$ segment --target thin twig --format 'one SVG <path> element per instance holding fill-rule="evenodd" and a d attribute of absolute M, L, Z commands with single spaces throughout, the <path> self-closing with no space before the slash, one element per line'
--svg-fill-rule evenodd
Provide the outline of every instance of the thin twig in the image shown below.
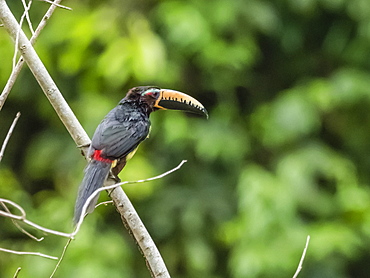
<path fill-rule="evenodd" d="M 306 252 L 307 251 L 310 239 L 310 237 L 308 234 L 306 241 L 305 247 L 302 254 L 299 264 L 295 273 L 293 277 L 294 278 L 296 278 L 300 272 L 302 268 L 303 262 L 305 258 Z"/>
<path fill-rule="evenodd" d="M 125 184 L 129 184 L 140 183 L 149 181 L 156 180 L 168 175 L 173 172 L 178 170 L 179 169 L 183 166 L 183 164 L 187 162 L 187 160 L 182 160 L 179 165 L 172 169 L 162 174 L 151 178 L 134 181 L 131 181 L 120 183 L 121 185 Z"/>
<path fill-rule="evenodd" d="M 17 35 L 19 31 L 19 43 L 18 47 L 20 47 L 22 51 L 22 55 L 46 96 L 77 145 L 86 145 L 90 144 L 90 140 L 87 134 L 77 119 L 55 83 L 44 65 L 38 56 L 32 45 L 24 33 L 19 27 L 19 25 L 9 8 L 5 0 L 0 0 L 0 20 L 3 23 L 6 30 L 15 42 Z M 87 148 L 83 150 L 85 154 L 87 152 Z"/>
<path fill-rule="evenodd" d="M 34 34 L 34 31 L 31 20 L 29 16 L 29 11 L 32 4 L 32 0 L 29 0 L 29 3 L 27 7 L 25 0 L 22 0 L 22 4 L 23 4 L 25 10 L 24 13 L 32 35 Z"/>
<path fill-rule="evenodd" d="M 16 115 L 15 119 L 14 119 L 12 124 L 5 139 L 2 147 L 0 153 L 0 161 L 1 161 L 7 144 L 13 131 L 18 120 L 21 115 L 19 111 Z M 38 238 L 34 236 L 25 230 L 13 219 L 12 220 L 13 224 L 23 233 L 30 237 L 31 238 L 37 241 L 41 241 L 45 238 Z M 11 213 L 8 208 L 5 204 L 4 202 L 0 202 L 0 203 L 6 211 L 7 213 L 11 214 Z"/>
<path fill-rule="evenodd" d="M 61 232 L 46 228 L 34 223 L 26 218 L 26 213 L 24 209 L 21 206 L 14 202 L 3 198 L 0 198 L 0 202 L 6 203 L 14 207 L 18 210 L 20 211 L 21 215 L 18 215 L 0 210 L 0 216 L 2 216 L 10 218 L 15 220 L 22 221 L 28 225 L 34 228 L 49 234 L 53 234 L 59 236 L 70 238 L 72 237 L 72 233 L 67 233 Z"/>
<path fill-rule="evenodd" d="M 17 278 L 20 271 L 21 271 L 21 267 L 18 267 L 13 277 L 13 278 Z"/>
<path fill-rule="evenodd" d="M 63 259 L 67 249 L 70 244 L 72 240 L 73 239 L 69 238 L 65 246 L 64 245 L 63 251 L 53 271 L 49 278 L 52 278 L 56 272 L 60 265 Z"/>
<path fill-rule="evenodd" d="M 15 46 L 13 58 L 13 66 L 12 68 L 14 69 L 16 65 L 16 62 L 18 51 L 19 44 L 18 46 L 19 39 L 19 35 L 21 30 L 21 28 L 23 24 L 24 18 L 28 16 L 28 12 L 31 6 L 32 2 L 33 1 L 29 1 L 28 6 L 25 4 L 24 0 L 22 0 L 23 5 L 24 3 L 24 8 L 25 10 L 21 17 L 19 24 L 19 26 L 15 41 Z"/>
<path fill-rule="evenodd" d="M 22 113 L 18 112 L 15 117 L 12 124 L 11 124 L 10 128 L 2 145 L 2 147 L 0 151 L 0 163 L 2 159 L 5 151 L 5 149 L 10 138 L 17 122 L 21 114 Z"/>
<path fill-rule="evenodd" d="M 108 201 L 101 202 L 96 205 L 95 208 L 95 209 L 100 206 L 105 205 L 105 206 L 109 204 L 113 204 L 113 201 L 112 200 L 108 200 Z"/>
<path fill-rule="evenodd" d="M 24 209 L 21 206 L 14 202 L 3 198 L 0 198 L 0 202 L 5 203 L 7 203 L 14 207 L 21 212 L 21 215 L 15 215 L 10 212 L 5 212 L 1 210 L 0 209 L 0 214 L 4 215 L 2 216 L 10 217 L 14 216 L 13 218 L 17 220 L 21 220 L 25 218 L 26 217 L 26 213 Z"/>
<path fill-rule="evenodd" d="M 46 2 L 50 4 L 55 5 L 57 7 L 68 10 L 72 11 L 72 8 L 62 5 L 61 5 L 57 3 L 56 2 L 58 1 L 54 1 L 54 2 L 50 0 L 39 0 L 45 2 Z"/>
<path fill-rule="evenodd" d="M 23 233 L 32 239 L 38 242 L 42 241 L 43 239 L 44 241 L 44 237 L 38 238 L 27 231 L 20 226 L 16 220 L 12 219 L 11 220 L 16 227 Z M 0 203 L 6 211 L 6 212 L 11 213 L 7 206 L 6 206 L 4 202 L 0 202 Z"/>
<path fill-rule="evenodd" d="M 21 57 L 16 65 L 13 69 L 11 74 L 0 96 L 0 112 L 2 108 L 15 82 L 21 70 L 24 63 L 24 59 Z M 36 41 L 36 40 L 43 29 L 45 27 L 48 20 L 52 15 L 58 5 L 62 0 L 55 0 L 43 17 L 35 31 L 30 40 L 30 43 L 33 45 Z"/>
<path fill-rule="evenodd" d="M 38 256 L 54 260 L 58 260 L 58 257 L 48 255 L 38 252 L 32 252 L 18 251 L 2 248 L 0 248 L 0 251 L 14 254 L 19 255 L 31 255 Z"/>

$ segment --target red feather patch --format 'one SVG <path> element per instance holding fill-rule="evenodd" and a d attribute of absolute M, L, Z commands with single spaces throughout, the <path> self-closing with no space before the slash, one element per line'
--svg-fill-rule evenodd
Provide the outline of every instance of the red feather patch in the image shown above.
<path fill-rule="evenodd" d="M 103 158 L 101 155 L 102 150 L 95 150 L 92 156 L 92 159 L 108 163 L 112 163 L 114 161 L 106 158 Z"/>

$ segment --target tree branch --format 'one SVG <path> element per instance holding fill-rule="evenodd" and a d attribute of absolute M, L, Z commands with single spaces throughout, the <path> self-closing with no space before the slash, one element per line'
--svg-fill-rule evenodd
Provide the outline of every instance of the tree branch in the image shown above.
<path fill-rule="evenodd" d="M 303 262 L 305 258 L 306 252 L 307 251 L 310 239 L 310 237 L 308 234 L 306 241 L 305 247 L 302 254 L 299 264 L 295 273 L 293 277 L 294 278 L 296 278 L 300 272 L 302 268 Z"/>
<path fill-rule="evenodd" d="M 16 115 L 10 128 L 2 145 L 2 147 L 0 151 L 0 163 L 2 159 L 5 151 L 5 149 L 12 133 L 19 118 L 21 114 L 19 111 Z"/>
<path fill-rule="evenodd" d="M 15 220 L 21 221 L 30 226 L 34 228 L 49 234 L 70 238 L 74 236 L 76 234 L 70 233 L 66 233 L 57 231 L 43 227 L 31 221 L 26 218 L 26 213 L 24 209 L 21 206 L 14 202 L 6 199 L 0 198 L 0 202 L 2 203 L 6 203 L 16 208 L 20 213 L 20 215 L 17 215 L 8 211 L 6 211 L 0 210 L 0 216 L 2 216 Z"/>
<path fill-rule="evenodd" d="M 54 6 L 64 9 L 71 11 L 72 11 L 72 8 L 62 5 L 58 4 L 62 1 L 60 0 L 55 0 L 54 2 L 50 0 L 39 0 L 45 2 L 46 2 L 53 5 Z"/>
<path fill-rule="evenodd" d="M 11 219 L 11 220 L 16 227 L 23 233 L 30 237 L 32 239 L 39 242 L 45 239 L 43 238 L 45 237 L 38 238 L 27 231 L 21 227 L 15 219 Z M 3 207 L 7 213 L 11 214 L 11 212 L 8 208 L 4 202 L 0 201 L 0 203 Z"/>
<path fill-rule="evenodd" d="M 66 251 L 72 240 L 72 238 L 69 238 L 67 242 L 63 249 L 63 251 L 54 269 L 49 278 L 52 278 L 56 272 L 59 267 L 61 263 L 64 258 Z"/>
<path fill-rule="evenodd" d="M 0 111 L 1 111 L 4 104 L 21 70 L 24 63 L 24 61 L 22 57 L 18 60 L 18 61 L 15 67 L 13 67 L 12 72 L 0 96 Z M 40 33 L 44 28 L 45 27 L 48 20 L 51 16 L 56 8 L 62 0 L 55 0 L 48 10 L 45 14 L 32 36 L 30 40 L 31 44 L 33 45 L 38 37 Z"/>
<path fill-rule="evenodd" d="M 33 35 L 35 31 L 34 31 L 31 20 L 29 16 L 29 11 L 31 7 L 32 3 L 32 0 L 29 0 L 28 7 L 27 5 L 25 1 L 25 0 L 20 1 L 22 2 L 24 9 L 24 15 L 23 13 L 22 17 L 26 17 L 27 22 L 32 35 Z M 22 26 L 22 24 L 19 25 Z"/>
<path fill-rule="evenodd" d="M 38 252 L 32 252 L 18 251 L 2 248 L 0 248 L 0 251 L 14 254 L 19 255 L 33 255 L 42 257 L 55 260 L 58 260 L 58 258 L 53 256 L 48 255 Z"/>
<path fill-rule="evenodd" d="M 85 155 L 87 152 L 87 147 L 90 143 L 90 139 L 75 116 L 65 100 L 40 59 L 14 17 L 4 0 L 0 0 L 0 19 L 3 23 L 7 31 L 14 41 L 19 31 L 19 42 L 18 46 L 24 59 L 50 102 L 61 120 L 67 129 L 77 146 L 82 146 L 81 149 Z M 146 258 L 148 267 L 151 273 L 152 277 L 170 277 L 164 262 L 158 250 L 127 196 L 123 191 L 121 187 L 116 187 L 111 196 L 119 213 L 129 229 L 133 233 L 138 245 Z M 105 184 L 111 185 L 113 178 L 109 178 Z M 137 227 L 143 227 L 138 230 Z M 139 232 L 142 234 L 135 234 Z"/>
<path fill-rule="evenodd" d="M 18 24 L 6 3 L 5 0 L 0 0 L 0 18 L 3 23 L 5 28 L 13 40 L 15 42 L 18 34 L 19 42 L 17 46 L 43 91 L 57 113 L 59 117 L 73 138 L 77 145 L 89 145 L 90 139 L 78 121 L 53 80 L 32 46 L 32 45 Z"/>
<path fill-rule="evenodd" d="M 17 278 L 20 271 L 21 271 L 21 267 L 18 267 L 13 277 L 13 278 Z"/>

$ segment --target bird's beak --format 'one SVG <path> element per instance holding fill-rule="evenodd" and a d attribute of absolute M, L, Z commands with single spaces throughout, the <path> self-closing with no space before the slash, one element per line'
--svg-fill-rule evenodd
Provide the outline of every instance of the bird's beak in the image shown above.
<path fill-rule="evenodd" d="M 208 119 L 208 113 L 204 106 L 198 101 L 194 98 L 184 93 L 178 91 L 166 89 L 160 89 L 160 95 L 153 106 L 160 109 L 181 110 L 191 112 L 198 114 L 205 115 Z"/>

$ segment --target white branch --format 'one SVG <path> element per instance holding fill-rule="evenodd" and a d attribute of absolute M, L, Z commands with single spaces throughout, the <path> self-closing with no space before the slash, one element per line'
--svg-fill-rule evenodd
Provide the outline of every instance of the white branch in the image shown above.
<path fill-rule="evenodd" d="M 19 43 L 17 46 L 33 74 L 50 102 L 77 145 L 87 145 L 90 143 L 90 139 L 75 116 L 53 80 L 24 33 L 21 29 L 6 3 L 5 0 L 0 0 L 0 19 L 3 23 L 5 28 L 13 40 L 16 41 L 17 34 L 19 33 Z"/>
<path fill-rule="evenodd" d="M 3 198 L 0 198 L 0 202 L 9 204 L 10 205 L 14 207 L 18 210 L 20 211 L 20 215 L 17 215 L 10 212 L 6 212 L 2 210 L 0 210 L 0 216 L 2 216 L 16 220 L 21 221 L 34 228 L 49 234 L 53 234 L 59 236 L 70 238 L 74 235 L 71 233 L 66 233 L 57 231 L 43 227 L 35 223 L 34 223 L 26 218 L 26 213 L 24 209 L 21 206 L 14 202 Z"/>
<path fill-rule="evenodd" d="M 13 278 L 17 278 L 20 271 L 21 271 L 21 267 L 18 267 L 13 277 Z"/>
<path fill-rule="evenodd" d="M 14 84 L 21 70 L 24 63 L 24 61 L 22 57 L 21 57 L 16 65 L 13 69 L 11 74 L 0 96 L 0 110 L 1 110 Z M 39 24 L 31 38 L 30 41 L 32 45 L 34 44 L 40 33 L 46 25 L 46 24 L 51 16 L 58 5 L 62 0 L 55 0 L 42 19 Z"/>
<path fill-rule="evenodd" d="M 15 117 L 12 123 L 4 141 L 2 145 L 2 147 L 0 151 L 0 163 L 2 159 L 5 151 L 5 149 L 10 138 L 17 122 L 21 114 L 22 113 L 18 112 Z"/>
<path fill-rule="evenodd" d="M 54 269 L 49 278 L 52 278 L 56 272 L 60 265 L 63 259 L 67 249 L 70 244 L 72 239 L 70 237 L 67 242 L 63 249 L 63 251 Z"/>
<path fill-rule="evenodd" d="M 57 2 L 61 2 L 59 1 L 54 1 L 54 2 L 50 0 L 39 0 L 45 2 L 46 2 L 57 7 L 71 11 L 72 11 L 72 8 L 62 5 L 61 5 Z"/>
<path fill-rule="evenodd" d="M 39 242 L 43 240 L 44 238 L 45 237 L 38 238 L 27 231 L 21 227 L 15 219 L 11 219 L 13 223 L 20 231 L 28 236 L 32 239 Z M 6 211 L 6 212 L 11 213 L 7 206 L 6 206 L 4 202 L 0 202 L 1 205 L 3 206 Z"/>
<path fill-rule="evenodd" d="M 296 278 L 300 272 L 302 268 L 303 262 L 306 254 L 306 250 L 307 251 L 310 239 L 310 237 L 308 234 L 306 241 L 305 247 L 302 254 L 299 264 L 295 273 L 293 277 L 294 278 Z"/>
<path fill-rule="evenodd" d="M 28 7 L 26 4 L 24 0 L 22 0 L 23 5 L 25 10 L 21 17 L 19 24 L 20 27 L 21 25 L 22 27 L 25 16 L 30 23 L 29 15 L 28 17 L 28 12 L 31 6 L 32 2 L 33 1 L 29 1 Z M 17 47 L 19 39 L 19 32 L 18 32 L 15 39 L 15 48 L 13 58 L 13 70 L 16 65 L 16 60 L 18 52 L 18 48 Z M 21 28 L 18 29 L 21 30 Z"/>
<path fill-rule="evenodd" d="M 57 260 L 58 260 L 58 258 L 53 256 L 51 256 L 38 252 L 32 252 L 18 251 L 2 248 L 0 248 L 0 251 L 14 254 L 19 255 L 31 255 L 38 256 L 50 259 Z"/>
<path fill-rule="evenodd" d="M 27 5 L 25 1 L 26 0 L 22 0 L 22 4 L 23 4 L 25 10 L 23 15 L 22 16 L 22 17 L 26 17 L 28 25 L 29 25 L 29 28 L 32 34 L 33 35 L 35 31 L 34 31 L 31 20 L 29 16 L 29 11 L 31 7 L 32 3 L 32 0 L 29 0 L 28 7 Z M 22 24 L 19 25 L 22 26 Z"/>

